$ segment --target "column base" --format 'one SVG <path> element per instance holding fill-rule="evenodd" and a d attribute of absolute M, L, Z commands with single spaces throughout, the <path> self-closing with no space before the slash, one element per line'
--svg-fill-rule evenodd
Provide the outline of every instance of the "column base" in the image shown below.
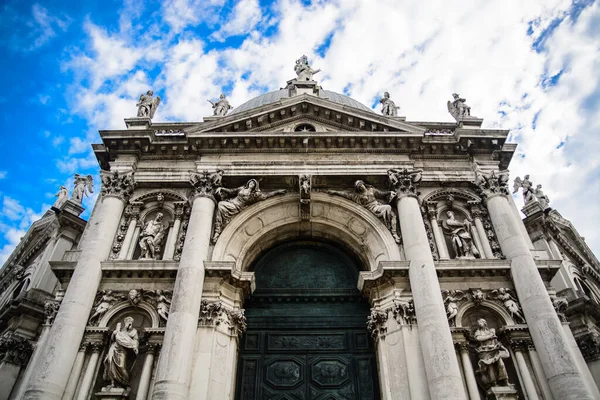
<path fill-rule="evenodd" d="M 518 396 L 517 392 L 512 385 L 510 386 L 495 386 L 491 388 L 486 392 L 488 400 L 517 400 Z"/>
<path fill-rule="evenodd" d="M 105 400 L 121 400 L 128 399 L 130 390 L 130 388 L 119 388 L 103 387 L 100 392 L 95 393 L 95 395 L 98 399 Z"/>

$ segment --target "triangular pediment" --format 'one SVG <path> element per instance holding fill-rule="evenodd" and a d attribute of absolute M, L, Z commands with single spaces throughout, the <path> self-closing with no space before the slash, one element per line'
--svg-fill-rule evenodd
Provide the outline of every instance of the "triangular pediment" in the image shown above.
<path fill-rule="evenodd" d="M 213 117 L 205 118 L 204 122 L 186 129 L 187 134 L 206 132 L 250 132 L 273 131 L 293 131 L 301 124 L 311 124 L 319 131 L 394 132 L 402 132 L 420 134 L 426 132 L 423 127 L 405 122 L 403 117 L 390 117 L 359 109 L 324 98 L 320 98 L 312 95 L 304 94 L 289 98 L 285 98 L 263 106 L 222 117 Z"/>

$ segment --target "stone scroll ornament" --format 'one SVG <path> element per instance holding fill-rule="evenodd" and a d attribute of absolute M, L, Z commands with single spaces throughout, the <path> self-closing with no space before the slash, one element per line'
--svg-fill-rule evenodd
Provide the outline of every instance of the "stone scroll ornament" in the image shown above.
<path fill-rule="evenodd" d="M 220 200 L 217 205 L 216 215 L 214 229 L 214 233 L 212 239 L 213 243 L 215 243 L 226 225 L 238 214 L 243 210 L 249 206 L 277 195 L 281 195 L 287 192 L 283 189 L 274 191 L 267 193 L 261 191 L 258 180 L 254 179 L 250 179 L 246 184 L 237 188 L 231 189 L 219 187 L 215 190 L 215 194 Z"/>
<path fill-rule="evenodd" d="M 550 200 L 542 191 L 542 185 L 537 185 L 534 189 L 533 184 L 530 180 L 530 175 L 525 175 L 523 179 L 516 177 L 514 181 L 513 188 L 513 194 L 518 192 L 521 187 L 525 206 L 526 205 L 536 202 L 538 202 L 542 208 L 544 210 L 548 209 Z"/>
<path fill-rule="evenodd" d="M 382 191 L 377 189 L 361 180 L 357 180 L 354 185 L 355 189 L 353 193 L 344 191 L 328 190 L 327 194 L 343 197 L 355 202 L 370 211 L 382 221 L 390 231 L 396 243 L 400 243 L 401 239 L 397 232 L 397 217 L 391 205 L 386 203 L 391 203 L 397 194 L 393 191 Z"/>
<path fill-rule="evenodd" d="M 120 173 L 117 171 L 110 172 L 101 170 L 100 173 L 102 183 L 101 192 L 101 196 L 112 196 L 120 198 L 124 201 L 128 200 L 137 184 L 134 179 L 134 172 Z"/>
<path fill-rule="evenodd" d="M 159 96 L 153 97 L 154 94 L 152 90 L 148 90 L 145 94 L 141 94 L 138 101 L 136 105 L 138 107 L 137 118 L 148 118 L 152 119 L 159 105 L 161 100 Z"/>

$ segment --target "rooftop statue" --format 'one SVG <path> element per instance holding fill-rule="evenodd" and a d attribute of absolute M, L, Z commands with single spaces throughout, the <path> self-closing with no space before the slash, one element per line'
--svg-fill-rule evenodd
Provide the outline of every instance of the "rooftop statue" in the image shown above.
<path fill-rule="evenodd" d="M 148 90 L 146 94 L 140 94 L 139 102 L 135 105 L 139 107 L 138 108 L 137 117 L 142 118 L 148 118 L 152 119 L 161 100 L 159 96 L 153 97 L 153 90 Z"/>
<path fill-rule="evenodd" d="M 542 185 L 537 185 L 534 190 L 534 184 L 529 180 L 530 175 L 525 175 L 523 180 L 519 177 L 515 178 L 513 186 L 513 194 L 518 192 L 519 188 L 523 188 L 523 193 L 524 205 L 527 205 L 537 201 L 544 211 L 549 207 L 549 198 L 543 193 L 542 189 Z"/>
<path fill-rule="evenodd" d="M 53 208 L 61 209 L 60 208 L 68 199 L 68 195 L 69 197 L 68 191 L 66 187 L 61 185 L 58 193 L 54 195 L 57 199 L 53 205 Z"/>
<path fill-rule="evenodd" d="M 296 64 L 294 68 L 297 75 L 297 80 L 304 81 L 312 81 L 313 75 L 319 73 L 320 69 L 316 70 L 312 69 L 308 62 L 307 56 L 303 55 L 300 59 L 296 60 Z"/>
<path fill-rule="evenodd" d="M 206 100 L 210 102 L 214 111 L 213 115 L 216 116 L 226 116 L 229 110 L 233 108 L 230 104 L 225 95 L 221 94 L 219 99 L 217 102 L 213 102 L 210 100 Z"/>
<path fill-rule="evenodd" d="M 93 193 L 93 177 L 90 175 L 85 176 L 76 174 L 74 176 L 74 188 L 71 197 L 71 199 L 77 202 L 77 203 L 82 204 L 83 197 L 92 193 Z"/>
<path fill-rule="evenodd" d="M 466 103 L 466 99 L 460 97 L 460 95 L 456 93 L 452 94 L 454 101 L 448 101 L 447 104 L 448 110 L 453 117 L 459 122 L 465 117 L 470 117 L 470 113 L 471 109 Z"/>
<path fill-rule="evenodd" d="M 390 116 L 397 116 L 398 110 L 400 107 L 395 105 L 394 100 L 393 102 L 390 98 L 389 92 L 385 92 L 384 97 L 379 100 L 379 101 L 382 105 L 382 107 L 381 111 L 383 115 Z"/>

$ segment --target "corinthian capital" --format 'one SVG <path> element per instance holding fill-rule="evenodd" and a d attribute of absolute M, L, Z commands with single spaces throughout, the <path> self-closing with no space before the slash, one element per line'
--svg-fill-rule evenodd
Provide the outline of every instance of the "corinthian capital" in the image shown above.
<path fill-rule="evenodd" d="M 107 171 L 100 171 L 101 180 L 102 182 L 101 195 L 105 197 L 110 196 L 118 197 L 124 201 L 128 200 L 137 184 L 134 179 L 134 175 L 133 171 L 124 173 L 120 173 L 116 171 L 111 172 Z"/>
<path fill-rule="evenodd" d="M 397 197 L 402 197 L 404 195 L 410 195 L 417 196 L 417 187 L 422 179 L 422 170 L 420 169 L 409 170 L 405 168 L 406 169 L 392 169 L 388 170 L 388 176 L 390 185 L 396 193 Z"/>
<path fill-rule="evenodd" d="M 501 171 L 492 171 L 489 173 L 483 173 L 480 169 L 475 169 L 475 184 L 482 198 L 486 198 L 496 194 L 509 195 L 508 185 L 509 175 L 509 170 Z"/>
<path fill-rule="evenodd" d="M 218 170 L 213 173 L 209 173 L 208 171 L 204 171 L 201 173 L 190 172 L 190 183 L 194 189 L 194 197 L 206 197 L 210 198 L 214 200 L 214 194 L 215 190 L 222 185 L 221 180 L 222 182 L 223 170 Z"/>

